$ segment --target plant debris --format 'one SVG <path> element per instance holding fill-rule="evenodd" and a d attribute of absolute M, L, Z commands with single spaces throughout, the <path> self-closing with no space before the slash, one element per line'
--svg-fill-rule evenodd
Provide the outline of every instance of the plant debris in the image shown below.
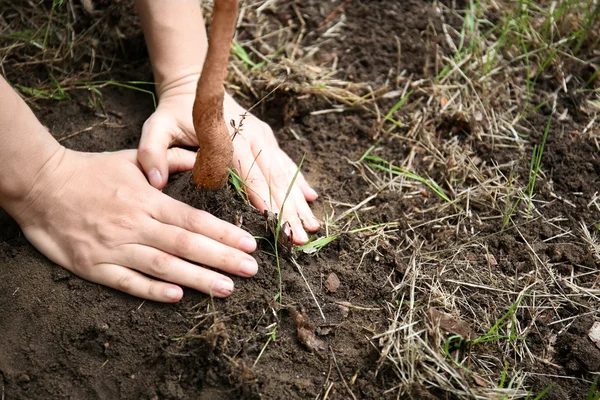
<path fill-rule="evenodd" d="M 288 305 L 286 308 L 295 322 L 297 328 L 298 340 L 310 351 L 324 358 L 324 353 L 327 349 L 327 342 L 317 337 L 315 333 L 315 329 L 309 318 L 306 314 L 306 312 L 302 307 L 299 313 L 294 306 Z"/>

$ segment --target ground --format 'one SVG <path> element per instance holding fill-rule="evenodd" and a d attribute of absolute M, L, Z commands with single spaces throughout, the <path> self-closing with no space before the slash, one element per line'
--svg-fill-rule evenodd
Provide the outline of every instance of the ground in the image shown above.
<path fill-rule="evenodd" d="M 597 66 L 597 6 L 587 2 L 519 2 L 302 0 L 244 2 L 236 41 L 244 48 L 233 55 L 227 89 L 248 107 L 263 99 L 253 111 L 272 126 L 282 148 L 297 162 L 305 155 L 302 171 L 321 197 L 311 205 L 323 227 L 312 239 L 329 237 L 330 243 L 289 252 L 280 247 L 281 293 L 273 238 L 262 215 L 244 202 L 231 185 L 216 192 L 200 192 L 191 184 L 189 172 L 171 177 L 165 193 L 235 223 L 259 237 L 259 273 L 252 279 L 233 278 L 237 289 L 229 299 L 217 300 L 189 289 L 175 306 L 146 302 L 83 280 L 52 263 L 29 244 L 9 216 L 0 215 L 0 393 L 1 399 L 80 399 L 381 398 L 452 399 L 465 398 L 598 399 L 594 381 L 600 370 L 600 351 L 588 336 L 593 323 L 600 320 L 599 260 L 600 184 Z M 24 97 L 45 126 L 67 147 L 83 151 L 107 151 L 137 147 L 142 124 L 154 108 L 149 86 L 134 82 L 152 80 L 139 25 L 129 2 L 43 2 L 36 8 L 9 1 L 1 7 L 0 32 L 3 74 Z"/>

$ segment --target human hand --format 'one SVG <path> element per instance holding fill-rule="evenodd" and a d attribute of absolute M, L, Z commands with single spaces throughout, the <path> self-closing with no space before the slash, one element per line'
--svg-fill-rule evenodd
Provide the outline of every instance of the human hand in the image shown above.
<path fill-rule="evenodd" d="M 242 115 L 246 113 L 241 133 L 235 136 L 233 166 L 239 176 L 246 182 L 248 195 L 252 204 L 262 212 L 268 210 L 278 214 L 283 207 L 283 220 L 289 222 L 295 243 L 302 244 L 309 241 L 305 230 L 315 231 L 320 227 L 307 202 L 317 199 L 317 194 L 306 181 L 300 172 L 284 205 L 284 198 L 298 167 L 279 147 L 270 127 L 249 113 L 226 93 L 224 104 L 224 113 L 225 121 L 233 120 L 238 125 Z M 188 83 L 187 90 L 180 87 L 174 87 L 162 92 L 160 101 L 156 111 L 148 119 L 144 125 L 138 153 L 138 159 L 150 182 L 153 186 L 160 189 L 166 184 L 167 169 L 166 150 L 172 145 L 198 146 L 193 124 L 191 112 L 195 94 L 195 87 Z M 235 130 L 230 126 L 230 134 Z"/>
<path fill-rule="evenodd" d="M 138 297 L 161 302 L 175 302 L 181 299 L 183 292 L 179 285 L 187 286 L 216 297 L 227 297 L 235 287 L 231 279 L 215 271 L 193 264 L 195 262 L 226 272 L 246 277 L 254 276 L 258 267 L 256 261 L 247 253 L 256 249 L 256 242 L 250 234 L 235 226 L 169 197 L 147 183 L 134 150 L 111 153 L 81 153 L 61 148 L 45 166 L 25 200 L 8 210 L 21 227 L 27 239 L 48 258 L 82 278 L 114 288 Z M 165 152 L 166 174 L 192 169 L 195 158 L 194 153 L 181 149 L 171 149 Z"/>

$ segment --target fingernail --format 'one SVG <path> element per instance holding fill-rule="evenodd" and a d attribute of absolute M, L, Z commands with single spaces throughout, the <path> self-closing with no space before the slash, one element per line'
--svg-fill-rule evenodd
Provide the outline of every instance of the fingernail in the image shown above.
<path fill-rule="evenodd" d="M 320 227 L 320 222 L 313 216 L 311 216 L 310 219 L 311 226 L 316 228 Z"/>
<path fill-rule="evenodd" d="M 318 197 L 318 193 L 313 189 L 309 187 L 307 191 L 310 196 L 310 197 L 314 197 L 316 199 Z"/>
<path fill-rule="evenodd" d="M 308 237 L 306 233 L 303 229 L 299 229 L 296 235 L 297 235 L 298 241 L 305 243 L 308 241 Z"/>
<path fill-rule="evenodd" d="M 161 173 L 155 168 L 150 171 L 148 175 L 149 181 L 152 186 L 157 187 L 157 188 L 161 186 L 163 181 Z"/>
<path fill-rule="evenodd" d="M 220 297 L 226 297 L 230 295 L 233 291 L 234 285 L 232 281 L 228 279 L 219 279 L 212 284 L 211 290 L 213 295 Z"/>
<path fill-rule="evenodd" d="M 180 299 L 181 295 L 180 296 L 180 291 L 179 289 L 171 288 L 167 288 L 165 291 L 165 296 L 170 299 L 175 301 Z"/>
<path fill-rule="evenodd" d="M 241 262 L 240 269 L 240 274 L 247 277 L 251 277 L 255 275 L 256 274 L 258 270 L 258 266 L 255 260 L 250 260 L 246 259 Z"/>
<path fill-rule="evenodd" d="M 240 249 L 246 252 L 252 252 L 256 249 L 257 245 L 256 241 L 254 238 L 248 237 L 242 237 L 240 240 L 240 246 L 239 244 Z"/>

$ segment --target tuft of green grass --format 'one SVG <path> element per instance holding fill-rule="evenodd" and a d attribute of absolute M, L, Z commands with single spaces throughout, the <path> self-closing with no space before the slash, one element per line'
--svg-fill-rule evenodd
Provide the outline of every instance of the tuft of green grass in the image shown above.
<path fill-rule="evenodd" d="M 249 202 L 248 195 L 246 189 L 248 186 L 246 182 L 232 169 L 230 167 L 229 172 L 230 176 L 229 177 L 229 181 L 234 188 L 239 197 L 247 204 L 251 204 Z"/>
<path fill-rule="evenodd" d="M 49 91 L 25 86 L 24 85 L 16 84 L 15 86 L 23 93 L 34 98 L 60 101 L 69 99 L 69 97 L 53 91 Z"/>
<path fill-rule="evenodd" d="M 280 54 L 285 50 L 285 46 L 282 46 L 276 50 L 273 54 L 268 56 L 267 59 L 270 61 L 276 57 Z M 264 60 L 260 62 L 255 64 L 251 69 L 251 71 L 255 71 L 260 69 L 264 67 L 267 63 L 267 60 Z"/>
<path fill-rule="evenodd" d="M 246 51 L 237 41 L 233 41 L 232 46 L 232 54 L 243 62 L 246 69 L 254 68 L 257 64 L 253 61 L 251 59 L 249 55 Z"/>
<path fill-rule="evenodd" d="M 392 118 L 393 114 L 408 101 L 409 97 L 412 95 L 413 91 L 409 91 L 392 107 L 384 117 L 384 121 L 386 121 L 390 122 L 396 126 L 401 128 L 405 126 L 404 124 Z M 389 129 L 391 130 L 395 127 L 393 127 Z"/>
<path fill-rule="evenodd" d="M 89 89 L 94 87 L 99 88 L 110 85 L 124 88 L 145 93 L 151 96 L 153 101 L 153 105 L 156 110 L 157 102 L 156 97 L 153 90 L 143 88 L 142 85 L 150 85 L 154 86 L 156 84 L 153 82 L 139 81 L 119 81 L 109 80 L 107 81 L 103 81 L 87 82 L 82 84 Z"/>
<path fill-rule="evenodd" d="M 543 134 L 542 141 L 539 145 L 535 145 L 532 152 L 532 156 L 530 161 L 529 174 L 527 185 L 510 207 L 507 208 L 503 216 L 502 229 L 505 229 L 516 210 L 520 202 L 527 196 L 529 207 L 530 209 L 532 205 L 534 192 L 537 179 L 541 170 L 542 163 L 542 159 L 547 139 L 550 129 L 552 121 L 552 114 L 548 121 Z M 512 175 L 510 181 L 512 186 Z"/>
<path fill-rule="evenodd" d="M 389 162 L 377 156 L 363 155 L 360 159 L 368 161 L 368 165 L 372 167 L 386 172 L 393 175 L 398 175 L 407 177 L 407 178 L 415 180 L 424 184 L 428 187 L 437 195 L 448 203 L 452 203 L 452 201 L 439 185 L 430 177 L 425 178 L 417 174 L 397 166 L 393 165 Z"/>
<path fill-rule="evenodd" d="M 304 154 L 292 179 L 284 197 L 279 213 L 277 217 L 277 226 L 275 230 L 274 237 L 274 250 L 276 259 L 276 263 L 278 274 L 279 287 L 279 291 L 275 298 L 276 302 L 278 299 L 281 305 L 282 303 L 282 281 L 281 266 L 279 252 L 279 236 L 281 233 L 284 207 L 299 174 L 303 163 L 307 154 Z"/>
<path fill-rule="evenodd" d="M 496 322 L 486 333 L 474 339 L 464 338 L 460 335 L 455 335 L 448 337 L 444 344 L 444 351 L 447 357 L 452 360 L 454 364 L 461 368 L 468 370 L 466 367 L 454 359 L 451 354 L 451 350 L 454 348 L 459 348 L 465 346 L 474 346 L 479 344 L 493 342 L 505 339 L 514 340 L 524 339 L 516 334 L 514 321 L 516 311 L 520 303 L 521 299 L 520 297 Z M 499 333 L 512 322 L 509 335 Z"/>
<path fill-rule="evenodd" d="M 532 155 L 529 172 L 529 178 L 526 190 L 530 199 L 532 198 L 537 178 L 541 169 L 542 159 L 549 131 L 551 126 L 552 120 L 552 114 L 547 123 L 543 136 L 542 141 L 540 145 L 535 145 L 533 150 Z"/>
<path fill-rule="evenodd" d="M 233 41 L 232 46 L 232 54 L 236 57 L 241 60 L 246 70 L 254 71 L 258 70 L 262 68 L 270 61 L 279 55 L 285 50 L 285 46 L 281 46 L 272 54 L 268 56 L 264 56 L 255 50 L 253 48 L 252 51 L 264 60 L 257 63 L 252 60 L 249 53 L 237 41 Z"/>
<path fill-rule="evenodd" d="M 600 400 L 600 392 L 597 385 L 598 381 L 598 376 L 596 376 L 590 388 L 586 397 L 586 400 Z"/>
<path fill-rule="evenodd" d="M 303 252 L 307 254 L 316 254 L 325 246 L 337 239 L 340 235 L 335 234 L 333 235 L 326 236 L 313 240 L 311 240 L 305 244 L 297 247 L 295 249 L 296 252 Z"/>

